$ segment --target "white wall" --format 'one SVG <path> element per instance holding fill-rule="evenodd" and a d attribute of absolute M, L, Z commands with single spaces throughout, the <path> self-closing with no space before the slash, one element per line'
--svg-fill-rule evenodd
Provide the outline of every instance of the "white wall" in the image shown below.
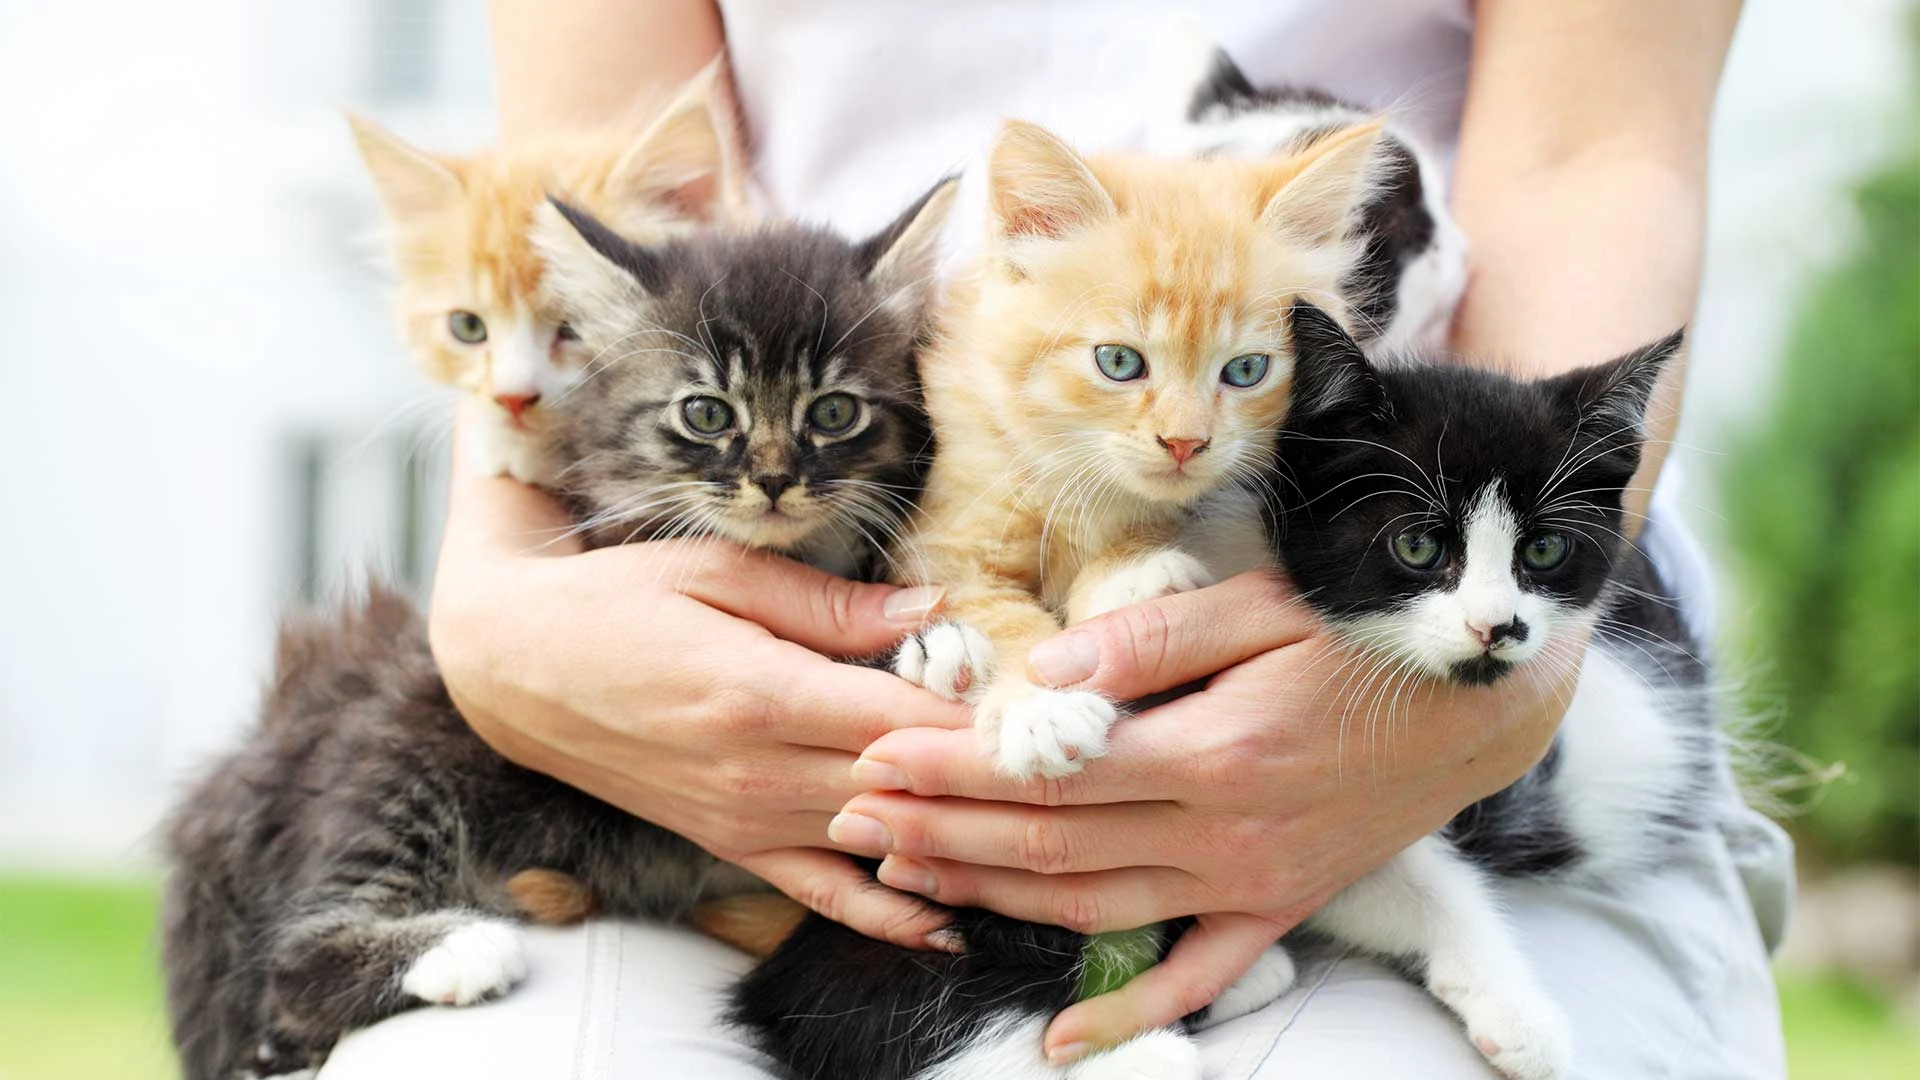
<path fill-rule="evenodd" d="M 289 587 L 287 477 L 281 465 L 289 432 L 333 430 L 400 437 L 415 404 L 435 400 L 402 357 L 360 237 L 373 227 L 374 206 L 333 108 L 351 103 L 438 147 L 477 142 L 491 126 L 482 5 L 468 0 L 179 0 L 163 4 L 132 0 L 0 1 L 0 399 L 11 411 L 0 425 L 0 858 L 110 865 L 142 857 L 142 838 L 182 770 L 250 714 L 270 647 L 273 618 Z M 1850 222 L 1838 192 L 1888 145 L 1904 32 L 1894 0 L 1821 4 L 1752 0 L 1733 53 L 1715 145 L 1712 238 L 1682 460 L 1703 525 L 1711 529 L 1710 453 L 1728 424 L 1749 413 L 1766 386 L 1783 325 L 1809 270 L 1840 248 Z M 343 567 L 381 558 L 377 551 L 330 554 Z"/>

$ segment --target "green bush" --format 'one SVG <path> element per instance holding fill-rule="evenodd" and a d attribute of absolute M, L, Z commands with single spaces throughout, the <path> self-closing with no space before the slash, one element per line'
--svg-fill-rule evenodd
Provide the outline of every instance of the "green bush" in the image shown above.
<path fill-rule="evenodd" d="M 1819 762 L 1843 765 L 1845 771 L 1810 798 L 1810 810 L 1792 823 L 1816 858 L 1833 861 L 1875 858 L 1911 861 L 1920 850 L 1920 544 L 1920 157 L 1908 146 L 1901 157 L 1856 190 L 1861 245 L 1807 294 L 1788 343 L 1777 396 L 1761 422 L 1735 447 L 1722 478 L 1728 528 L 1745 606 L 1734 630 L 1750 664 L 1751 706 L 1780 720 L 1768 737 Z"/>

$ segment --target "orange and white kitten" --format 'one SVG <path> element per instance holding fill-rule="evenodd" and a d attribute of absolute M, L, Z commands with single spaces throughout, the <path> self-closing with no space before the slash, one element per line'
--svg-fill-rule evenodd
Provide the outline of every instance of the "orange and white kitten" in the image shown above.
<path fill-rule="evenodd" d="M 1064 776 L 1101 754 L 1117 708 L 1096 693 L 1035 686 L 1024 669 L 1027 650 L 1062 626 L 1121 606 L 1211 583 L 1209 568 L 1180 548 L 1179 533 L 1198 500 L 1266 464 L 1288 405 L 1292 360 L 1286 311 L 1299 296 L 1345 311 L 1337 290 L 1359 256 L 1351 226 L 1368 193 L 1380 125 L 1355 124 L 1290 155 L 1261 160 L 1166 160 L 1134 156 L 1084 157 L 1039 127 L 1016 122 L 1005 125 L 989 159 L 989 238 L 976 270 L 955 289 L 942 339 L 922 359 L 922 375 L 939 442 L 916 527 L 900 559 L 911 577 L 947 587 L 946 619 L 906 641 L 895 656 L 895 672 L 946 697 L 973 701 L 976 725 L 1005 774 Z"/>
<path fill-rule="evenodd" d="M 593 360 L 541 292 L 544 264 L 529 237 L 534 214 L 552 194 L 585 209 L 623 235 L 643 242 L 666 239 L 703 224 L 739 218 L 744 200 L 743 161 L 724 62 L 718 59 L 689 82 L 636 137 L 632 129 L 539 141 L 464 157 L 429 155 L 363 118 L 348 117 L 391 224 L 391 248 L 400 281 L 397 302 L 405 340 L 430 378 L 466 392 L 467 424 L 482 468 L 534 484 L 548 475 L 539 439 L 544 417 L 540 402 L 554 400 Z"/>

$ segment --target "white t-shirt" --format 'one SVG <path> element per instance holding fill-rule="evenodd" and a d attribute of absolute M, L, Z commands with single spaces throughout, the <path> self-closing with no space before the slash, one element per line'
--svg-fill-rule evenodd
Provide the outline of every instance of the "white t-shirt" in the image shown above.
<path fill-rule="evenodd" d="M 1388 109 L 1448 167 L 1453 159 L 1467 82 L 1472 26 L 1469 0 L 1196 0 L 1178 5 L 1135 0 L 721 0 L 729 52 L 752 147 L 755 179 L 773 212 L 823 222 L 856 237 L 878 230 L 942 176 L 964 171 L 969 175 L 950 235 L 949 266 L 980 233 L 982 210 L 976 169 L 1003 118 L 1030 119 L 1089 151 L 1137 144 L 1143 117 L 1166 109 L 1165 90 L 1147 78 L 1157 38 L 1181 15 L 1199 23 L 1257 85 L 1310 85 L 1367 108 Z M 1696 633 L 1711 641 L 1711 568 L 1672 508 L 1675 476 L 1660 485 L 1643 543 L 1685 603 Z"/>

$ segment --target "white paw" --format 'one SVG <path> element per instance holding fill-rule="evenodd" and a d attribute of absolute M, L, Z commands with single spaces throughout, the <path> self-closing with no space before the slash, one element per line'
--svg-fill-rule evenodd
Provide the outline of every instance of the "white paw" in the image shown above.
<path fill-rule="evenodd" d="M 1567 1026 L 1557 1006 L 1536 986 L 1509 986 L 1497 991 L 1483 980 L 1447 977 L 1450 973 L 1444 970 L 1430 971 L 1429 990 L 1460 1017 L 1474 1046 L 1502 1076 L 1515 1080 L 1556 1080 L 1569 1070 L 1572 1053 Z"/>
<path fill-rule="evenodd" d="M 941 621 L 911 636 L 897 648 L 893 670 L 900 677 L 949 700 L 958 700 L 971 689 L 985 685 L 991 674 L 994 647 L 985 635 L 967 624 Z"/>
<path fill-rule="evenodd" d="M 402 978 L 402 990 L 427 1002 L 448 1005 L 466 1005 L 502 994 L 527 974 L 520 931 L 510 923 L 482 920 L 462 925 L 448 932 L 439 942 L 418 957 Z"/>
<path fill-rule="evenodd" d="M 1127 565 L 1111 574 L 1091 591 L 1086 602 L 1085 618 L 1092 618 L 1120 608 L 1212 585 L 1215 579 L 1203 562 L 1186 552 L 1169 549 L 1155 552 Z"/>
<path fill-rule="evenodd" d="M 1201 1080 L 1202 1068 L 1199 1048 L 1188 1036 L 1176 1031 L 1163 1029 L 1145 1033 L 1112 1049 L 1087 1058 L 1075 1065 L 1068 1073 L 1069 1080 Z"/>
<path fill-rule="evenodd" d="M 983 702 L 975 722 L 989 739 L 999 772 L 1015 779 L 1036 776 L 1059 778 L 1078 772 L 1086 761 L 1105 755 L 1108 731 L 1120 716 L 1115 706 L 1100 695 L 1086 691 L 1048 689 L 1029 686 L 999 699 Z"/>
<path fill-rule="evenodd" d="M 1293 986 L 1297 976 L 1296 968 L 1287 949 L 1281 945 L 1275 945 L 1262 954 L 1250 969 L 1224 991 L 1220 996 L 1194 1023 L 1195 1030 L 1202 1030 L 1257 1011 L 1276 1001 Z"/>

